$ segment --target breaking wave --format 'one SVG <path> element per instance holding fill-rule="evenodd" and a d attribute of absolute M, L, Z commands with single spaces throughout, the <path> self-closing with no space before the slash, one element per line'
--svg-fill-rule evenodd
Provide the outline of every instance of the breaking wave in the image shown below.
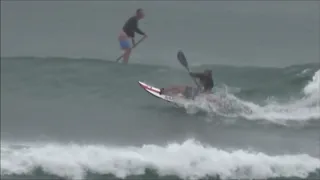
<path fill-rule="evenodd" d="M 17 175 L 30 174 L 39 167 L 43 172 L 60 177 L 75 179 L 82 179 L 86 178 L 88 172 L 100 174 L 112 174 L 119 178 L 124 178 L 131 175 L 140 175 L 144 174 L 146 169 L 154 169 L 159 176 L 174 175 L 183 178 L 197 179 L 209 176 L 214 176 L 219 175 L 222 179 L 237 178 L 248 179 L 255 178 L 260 179 L 276 177 L 295 177 L 306 178 L 311 173 L 320 168 L 320 160 L 305 154 L 279 155 L 270 155 L 260 152 L 253 152 L 240 149 L 230 150 L 225 150 L 202 144 L 192 139 L 180 143 L 170 143 L 165 146 L 161 146 L 149 144 L 138 147 L 112 147 L 100 145 L 56 144 L 33 145 L 20 147 L 5 145 L 1 145 L 1 176 L 16 174 Z"/>

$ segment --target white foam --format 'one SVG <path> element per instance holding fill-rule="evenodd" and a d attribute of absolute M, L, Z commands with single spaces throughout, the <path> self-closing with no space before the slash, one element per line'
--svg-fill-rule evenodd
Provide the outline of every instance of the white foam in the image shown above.
<path fill-rule="evenodd" d="M 316 169 L 320 168 L 320 160 L 312 157 L 306 154 L 272 156 L 259 152 L 250 152 L 242 150 L 227 151 L 208 146 L 205 146 L 193 140 L 187 140 L 181 144 L 177 143 L 172 143 L 163 147 L 155 145 L 145 145 L 141 147 L 111 147 L 100 145 L 83 145 L 71 144 L 67 145 L 51 144 L 32 146 L 28 148 L 13 149 L 6 145 L 1 145 L 1 175 L 18 174 L 22 174 L 30 172 L 37 167 L 41 167 L 45 172 L 62 177 L 66 177 L 74 179 L 84 179 L 86 170 L 101 174 L 106 174 L 111 173 L 122 179 L 128 175 L 135 175 L 144 174 L 144 170 L 151 167 L 157 170 L 160 175 L 176 175 L 182 178 L 198 179 L 207 175 L 214 175 L 218 174 L 223 178 L 251 178 L 286 177 L 294 176 L 304 178 L 311 172 L 315 172 Z"/>
<path fill-rule="evenodd" d="M 304 76 L 304 75 L 309 73 L 311 70 L 312 69 L 309 68 L 305 69 L 296 75 L 299 76 Z"/>
<path fill-rule="evenodd" d="M 229 92 L 224 93 L 222 96 L 218 94 L 210 97 L 202 98 L 204 99 L 198 98 L 197 102 L 194 103 L 194 105 L 203 110 L 227 117 L 243 117 L 247 119 L 252 120 L 262 119 L 274 122 L 280 124 L 285 124 L 289 121 L 297 121 L 302 122 L 315 119 L 320 120 L 320 69 L 314 75 L 312 80 L 306 84 L 306 85 L 303 89 L 304 97 L 298 99 L 294 99 L 289 101 L 285 103 L 281 103 L 274 100 L 270 102 L 270 101 L 265 105 L 259 105 L 252 102 L 246 101 L 238 98 Z M 205 99 L 216 99 L 215 102 L 206 101 Z"/>
<path fill-rule="evenodd" d="M 292 100 L 286 103 L 280 103 L 274 102 L 270 103 L 265 106 L 250 105 L 254 112 L 251 116 L 246 116 L 253 119 L 256 118 L 262 118 L 270 120 L 278 121 L 279 120 L 283 120 L 287 121 L 288 120 L 303 121 L 315 119 L 320 119 L 320 95 L 319 91 L 320 87 L 320 69 L 314 75 L 312 81 L 308 82 L 308 84 L 303 88 L 305 95 L 304 97 L 300 99 Z"/>
<path fill-rule="evenodd" d="M 306 95 L 311 95 L 315 94 L 319 95 L 320 93 L 320 70 L 318 70 L 315 74 L 312 79 L 306 86 L 303 90 Z"/>

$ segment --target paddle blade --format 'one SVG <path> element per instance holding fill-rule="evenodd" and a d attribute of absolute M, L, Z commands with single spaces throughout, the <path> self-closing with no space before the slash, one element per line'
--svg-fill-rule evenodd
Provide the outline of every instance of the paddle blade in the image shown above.
<path fill-rule="evenodd" d="M 189 71 L 189 68 L 188 63 L 184 54 L 181 50 L 179 52 L 178 50 L 177 57 L 177 58 L 182 65 Z"/>

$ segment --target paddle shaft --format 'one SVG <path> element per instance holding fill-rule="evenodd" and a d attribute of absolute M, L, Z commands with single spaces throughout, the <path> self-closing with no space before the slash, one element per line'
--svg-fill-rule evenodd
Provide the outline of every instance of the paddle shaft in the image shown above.
<path fill-rule="evenodd" d="M 190 75 L 190 71 L 188 63 L 186 58 L 183 52 L 181 51 L 182 50 L 178 51 L 177 57 L 180 63 L 184 68 L 185 66 L 185 68 L 188 72 L 190 76 L 198 88 L 200 88 L 200 87 L 195 78 Z"/>
<path fill-rule="evenodd" d="M 145 39 L 146 37 L 145 36 L 143 37 L 137 42 L 135 44 L 132 48 L 133 49 Z M 124 53 L 116 59 L 116 62 L 118 62 L 124 55 Z"/>
<path fill-rule="evenodd" d="M 198 93 L 201 88 L 200 86 L 194 77 L 190 75 L 190 71 L 188 66 L 184 66 L 188 72 L 190 76 L 196 85 L 197 87 L 196 94 L 195 92 L 192 97 L 193 101 L 196 95 L 197 93 L 198 95 Z"/>
<path fill-rule="evenodd" d="M 190 76 L 195 83 L 198 88 L 200 88 L 200 86 L 194 77 L 190 75 Z M 189 69 L 188 72 L 190 73 Z"/>

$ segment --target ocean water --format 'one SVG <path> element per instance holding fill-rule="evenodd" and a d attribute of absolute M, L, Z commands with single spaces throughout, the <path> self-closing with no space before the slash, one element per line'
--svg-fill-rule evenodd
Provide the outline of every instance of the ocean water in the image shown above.
<path fill-rule="evenodd" d="M 295 177 L 306 178 L 320 168 L 320 141 L 319 130 L 320 126 L 319 67 L 315 64 L 310 64 L 280 68 L 239 67 L 211 65 L 216 81 L 215 95 L 219 98 L 219 104 L 207 102 L 200 99 L 190 105 L 178 107 L 158 99 L 148 94 L 138 85 L 137 81 L 144 81 L 162 87 L 168 87 L 178 82 L 192 83 L 184 69 L 137 64 L 126 66 L 108 61 L 91 59 L 40 58 L 1 58 L 1 175 L 5 177 L 12 175 L 23 176 L 27 173 L 31 176 L 41 175 L 79 179 L 87 177 L 86 173 L 97 174 L 93 177 L 111 174 L 119 178 L 131 175 L 147 176 L 146 169 L 152 169 L 150 177 L 170 175 L 180 178 L 201 178 L 218 174 L 223 178 L 254 178 Z M 209 65 L 192 68 L 198 71 Z"/>
<path fill-rule="evenodd" d="M 319 52 L 319 2 L 268 2 L 264 1 L 220 2 L 135 1 L 54 2 L 50 1 L 1 1 L 1 179 L 88 179 L 92 180 L 109 179 L 157 179 L 161 180 L 182 179 L 320 179 L 320 75 Z M 213 98 L 217 99 L 216 104 L 199 98 L 195 101 L 177 106 L 151 96 L 139 86 L 138 81 L 143 81 L 157 87 L 169 87 L 175 85 L 194 85 L 192 80 L 176 59 L 177 48 L 185 52 L 192 71 L 201 71 L 206 68 L 212 69 L 215 85 Z M 128 65 L 113 62 L 121 52 L 116 41 L 117 34 L 124 21 L 138 7 L 145 7 L 147 15 L 140 25 L 150 36 L 135 49 Z"/>

